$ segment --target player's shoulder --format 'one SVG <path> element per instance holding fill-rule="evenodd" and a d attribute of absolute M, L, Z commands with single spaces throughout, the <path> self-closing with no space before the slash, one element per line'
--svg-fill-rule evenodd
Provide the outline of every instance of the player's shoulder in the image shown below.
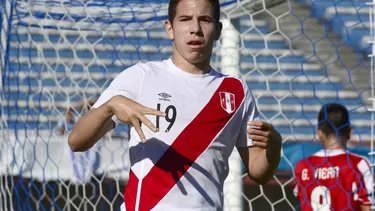
<path fill-rule="evenodd" d="M 302 169 L 307 167 L 309 162 L 310 162 L 310 161 L 312 157 L 313 156 L 309 156 L 309 157 L 304 158 L 298 161 L 295 166 L 295 170 L 298 171 Z"/>
<path fill-rule="evenodd" d="M 237 77 L 238 76 L 229 75 L 218 72 L 216 72 L 217 76 L 223 78 L 223 80 L 226 80 L 233 84 L 233 87 L 236 87 L 242 89 L 244 93 L 248 93 L 250 90 L 246 82 L 245 78 L 241 76 Z"/>
<path fill-rule="evenodd" d="M 362 163 L 363 164 L 370 165 L 370 162 L 368 158 L 364 156 L 351 152 L 349 152 L 348 155 L 350 156 L 350 160 L 355 164 L 357 165 Z"/>
<path fill-rule="evenodd" d="M 312 155 L 305 157 L 298 161 L 295 166 L 296 170 L 300 169 L 301 170 L 307 168 L 312 168 L 316 165 L 322 162 L 320 157 L 315 155 L 316 154 L 312 154 Z"/>
<path fill-rule="evenodd" d="M 139 68 L 145 69 L 143 70 L 147 72 L 145 73 L 151 73 L 149 72 L 164 70 L 168 68 L 169 67 L 168 60 L 164 60 L 160 61 L 153 61 L 141 62 L 137 64 L 141 67 Z"/>
<path fill-rule="evenodd" d="M 233 80 L 235 84 L 236 83 L 237 83 L 241 85 L 242 86 L 247 86 L 246 82 L 242 76 L 235 76 L 221 73 L 216 71 L 216 74 L 220 77 L 222 77 L 227 80 Z"/>

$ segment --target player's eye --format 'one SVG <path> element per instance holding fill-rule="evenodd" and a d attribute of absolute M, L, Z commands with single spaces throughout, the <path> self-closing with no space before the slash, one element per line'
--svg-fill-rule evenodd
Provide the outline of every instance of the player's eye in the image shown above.
<path fill-rule="evenodd" d="M 213 18 L 208 16 L 202 16 L 204 17 L 200 17 L 199 20 L 199 21 L 207 23 L 209 23 L 213 22 Z"/>

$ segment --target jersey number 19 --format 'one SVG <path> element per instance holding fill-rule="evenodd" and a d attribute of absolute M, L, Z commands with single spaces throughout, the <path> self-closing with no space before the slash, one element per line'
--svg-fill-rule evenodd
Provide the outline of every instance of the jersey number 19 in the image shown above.
<path fill-rule="evenodd" d="M 174 124 L 176 120 L 177 115 L 177 111 L 175 106 L 174 105 L 170 105 L 168 106 L 167 106 L 164 112 L 166 113 L 165 119 L 169 124 L 166 129 L 165 132 L 169 132 Z M 161 128 L 159 126 L 160 122 L 160 117 L 158 116 L 156 116 L 156 128 L 159 129 Z M 160 111 L 161 111 L 161 105 L 159 102 L 157 105 L 157 110 Z"/>

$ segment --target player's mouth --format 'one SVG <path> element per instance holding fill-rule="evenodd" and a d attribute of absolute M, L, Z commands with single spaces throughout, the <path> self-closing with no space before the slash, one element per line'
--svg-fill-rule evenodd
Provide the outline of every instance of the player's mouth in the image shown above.
<path fill-rule="evenodd" d="M 191 41 L 190 41 L 187 43 L 190 47 L 195 48 L 201 48 L 204 44 L 204 42 L 200 40 L 193 40 Z"/>

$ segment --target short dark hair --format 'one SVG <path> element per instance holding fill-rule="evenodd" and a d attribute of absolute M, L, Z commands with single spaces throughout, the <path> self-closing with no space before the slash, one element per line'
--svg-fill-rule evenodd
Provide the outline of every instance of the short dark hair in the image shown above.
<path fill-rule="evenodd" d="M 351 127 L 349 113 L 346 107 L 340 104 L 336 103 L 332 103 L 328 104 L 325 104 L 321 109 L 319 112 L 318 117 L 318 129 L 322 131 L 326 136 L 334 135 L 340 137 L 340 138 L 349 139 L 350 127 Z"/>
<path fill-rule="evenodd" d="M 176 10 L 178 5 L 181 0 L 171 0 L 169 1 L 168 14 L 168 18 L 171 23 L 172 23 L 176 15 Z M 214 18 L 216 22 L 219 22 L 220 18 L 220 4 L 219 0 L 207 0 L 212 4 L 214 11 L 213 10 L 214 16 Z"/>

